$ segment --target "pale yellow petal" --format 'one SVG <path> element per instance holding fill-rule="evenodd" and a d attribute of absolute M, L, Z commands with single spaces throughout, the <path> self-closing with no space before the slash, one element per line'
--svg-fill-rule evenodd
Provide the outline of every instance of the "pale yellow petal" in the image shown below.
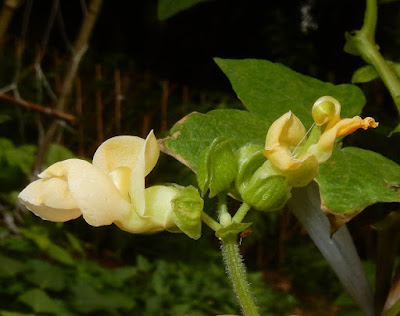
<path fill-rule="evenodd" d="M 306 130 L 300 120 L 291 112 L 287 112 L 272 124 L 267 133 L 264 154 L 271 162 L 274 166 L 281 170 L 288 170 L 297 169 L 305 158 L 299 159 L 294 158 L 291 152 L 292 149 L 305 139 Z"/>
<path fill-rule="evenodd" d="M 312 108 L 312 115 L 315 122 L 318 126 L 320 126 L 327 123 L 326 129 L 330 129 L 333 126 L 340 120 L 340 116 L 341 106 L 338 100 L 330 96 L 323 96 L 317 100 L 314 104 Z"/>
<path fill-rule="evenodd" d="M 116 225 L 123 230 L 133 233 L 154 232 L 165 230 L 175 226 L 171 202 L 177 193 L 176 189 L 172 187 L 162 186 L 154 186 L 146 189 L 145 194 L 146 206 L 145 215 L 141 216 L 132 209 L 132 210 L 128 217 L 120 221 L 115 222 Z"/>
<path fill-rule="evenodd" d="M 373 118 L 369 117 L 363 119 L 358 116 L 354 116 L 356 117 L 350 118 L 342 119 L 330 129 L 325 131 L 321 136 L 317 144 L 312 145 L 308 150 L 308 152 L 316 156 L 319 162 L 320 163 L 324 162 L 331 156 L 335 140 L 337 137 L 349 135 L 355 131 L 360 128 L 366 129 L 370 127 L 374 128 L 378 126 L 378 124 Z"/>
<path fill-rule="evenodd" d="M 117 136 L 109 139 L 102 143 L 94 154 L 93 161 L 93 165 L 105 172 L 107 174 L 119 167 L 127 167 L 131 168 L 135 162 L 141 151 L 143 146 L 146 146 L 146 153 L 145 151 L 146 158 L 145 175 L 147 175 L 154 167 L 159 157 L 160 152 L 158 143 L 154 135 L 153 131 L 151 131 L 146 140 L 136 136 Z"/>
<path fill-rule="evenodd" d="M 78 207 L 68 189 L 67 183 L 63 180 L 59 178 L 52 178 L 48 179 L 35 181 L 28 185 L 18 196 L 21 203 L 25 205 L 32 212 L 43 219 L 55 222 L 63 222 L 75 219 L 81 215 L 81 213 Z"/>
<path fill-rule="evenodd" d="M 301 157 L 303 160 L 300 166 L 296 169 L 290 170 L 282 173 L 286 176 L 286 180 L 289 185 L 295 187 L 301 187 L 305 186 L 309 183 L 316 177 L 318 176 L 319 170 L 319 164 L 317 158 L 313 155 L 306 154 L 304 157 Z"/>
<path fill-rule="evenodd" d="M 88 162 L 80 159 L 71 159 L 59 162 L 51 166 L 42 173 L 39 177 L 46 178 L 52 178 L 57 177 L 65 180 L 68 185 L 68 189 L 82 213 L 84 218 L 90 225 L 95 226 L 109 225 L 115 221 L 126 216 L 130 209 L 130 205 L 121 195 L 119 191 L 110 178 L 100 170 Z"/>
<path fill-rule="evenodd" d="M 159 150 L 156 155 L 155 154 L 155 147 L 158 151 L 159 149 L 157 141 L 152 132 L 151 132 L 146 139 L 145 142 L 136 158 L 132 168 L 130 179 L 130 186 L 129 193 L 131 200 L 132 206 L 133 204 L 135 210 L 140 216 L 144 215 L 146 205 L 145 200 L 145 176 L 147 175 L 149 166 L 151 166 L 152 169 L 158 160 Z"/>

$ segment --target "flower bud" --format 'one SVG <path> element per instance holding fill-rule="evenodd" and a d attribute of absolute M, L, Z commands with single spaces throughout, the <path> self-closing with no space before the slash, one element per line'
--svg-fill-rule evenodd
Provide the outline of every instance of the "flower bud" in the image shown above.
<path fill-rule="evenodd" d="M 257 210 L 262 211 L 270 211 L 277 210 L 283 207 L 289 198 L 291 188 L 287 183 L 285 176 L 277 174 L 276 170 L 266 159 L 263 154 L 263 147 L 255 144 L 245 146 L 239 149 L 236 154 L 238 162 L 238 173 L 234 183 L 243 200 Z"/>
<path fill-rule="evenodd" d="M 197 180 L 202 196 L 204 196 L 208 189 L 210 190 L 209 197 L 215 197 L 218 193 L 229 190 L 237 172 L 237 162 L 229 140 L 222 137 L 218 137 L 213 141 L 211 145 L 202 152 L 199 160 L 197 174 Z"/>

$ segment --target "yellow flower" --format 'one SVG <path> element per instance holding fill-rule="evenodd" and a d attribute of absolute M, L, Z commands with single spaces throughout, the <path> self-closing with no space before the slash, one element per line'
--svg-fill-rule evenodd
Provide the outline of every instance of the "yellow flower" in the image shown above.
<path fill-rule="evenodd" d="M 177 193 L 177 189 L 165 186 L 155 186 L 145 189 L 145 177 L 154 167 L 159 157 L 159 145 L 154 135 L 152 131 L 145 139 L 134 136 L 117 136 L 106 141 L 99 147 L 94 155 L 92 164 L 86 161 L 78 159 L 70 159 L 53 164 L 39 175 L 40 179 L 29 184 L 19 195 L 19 201 L 40 218 L 56 222 L 63 222 L 74 219 L 82 215 L 86 222 L 93 226 L 109 225 L 114 223 L 124 230 L 135 233 L 158 231 L 170 228 L 174 226 L 171 201 Z"/>
<path fill-rule="evenodd" d="M 297 187 L 306 185 L 318 175 L 319 164 L 324 162 L 332 155 L 335 138 L 348 135 L 360 128 L 366 129 L 370 127 L 376 128 L 378 124 L 373 118 L 369 117 L 363 119 L 358 116 L 351 118 L 340 119 L 340 104 L 334 97 L 326 96 L 317 100 L 314 104 L 312 112 L 315 123 L 318 127 L 315 133 L 307 139 L 306 130 L 300 120 L 290 111 L 283 115 L 273 123 L 267 133 L 264 154 L 267 158 L 274 172 L 286 176 L 289 185 Z"/>

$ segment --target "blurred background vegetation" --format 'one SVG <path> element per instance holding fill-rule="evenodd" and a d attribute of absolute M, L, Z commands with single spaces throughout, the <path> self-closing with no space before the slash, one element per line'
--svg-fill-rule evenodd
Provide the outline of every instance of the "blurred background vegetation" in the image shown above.
<path fill-rule="evenodd" d="M 0 96 L 0 315 L 213 315 L 239 312 L 223 267 L 218 241 L 205 226 L 201 240 L 195 241 L 176 234 L 131 235 L 112 227 L 92 228 L 81 219 L 61 224 L 44 222 L 23 209 L 16 200 L 17 193 L 41 170 L 56 161 L 76 156 L 90 159 L 98 145 L 107 138 L 121 134 L 145 136 L 153 128 L 159 138 L 165 136 L 173 123 L 192 111 L 204 112 L 217 108 L 242 108 L 223 74 L 213 62 L 213 57 L 236 58 L 260 58 L 282 63 L 301 73 L 337 84 L 350 82 L 352 73 L 363 64 L 360 59 L 343 53 L 344 32 L 359 28 L 362 23 L 365 4 L 360 0 L 236 1 L 220 0 L 206 1 L 164 20 L 157 18 L 157 1 L 113 1 L 3 0 L 0 20 Z M 361 315 L 343 292 L 336 278 L 303 229 L 287 211 L 270 214 L 252 214 L 252 233 L 241 241 L 241 246 L 262 315 Z M 381 123 L 379 129 L 348 137 L 345 143 L 377 151 L 400 164 L 399 148 L 385 145 L 385 139 L 396 124 L 396 114 L 390 96 L 380 81 L 376 80 L 361 86 L 369 100 L 363 114 L 373 116 Z M 377 40 L 386 58 L 399 62 L 400 40 L 400 1 L 381 1 L 377 33 Z M 376 205 L 369 208 L 349 224 L 369 276 L 374 275 L 375 235 L 371 225 L 392 206 Z M 171 158 L 164 155 L 147 182 L 195 183 L 194 175 Z M 83 26 L 91 16 L 94 28 L 84 37 Z M 214 201 L 207 201 L 206 207 L 212 210 Z M 399 135 L 393 135 L 392 143 L 398 143 Z"/>

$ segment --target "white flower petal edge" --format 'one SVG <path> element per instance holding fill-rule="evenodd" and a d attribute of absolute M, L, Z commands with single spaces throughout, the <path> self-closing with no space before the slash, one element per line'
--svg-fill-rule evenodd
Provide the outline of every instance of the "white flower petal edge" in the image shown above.
<path fill-rule="evenodd" d="M 110 225 L 115 221 L 120 219 L 126 217 L 129 212 L 131 207 L 130 203 L 123 198 L 109 176 L 88 162 L 80 159 L 70 159 L 53 164 L 38 176 L 44 179 L 55 178 L 65 179 L 70 193 L 76 204 L 81 211 L 84 218 L 90 225 L 95 226 Z"/>
<path fill-rule="evenodd" d="M 150 131 L 146 139 L 135 136 L 118 136 L 110 138 L 101 144 L 96 151 L 93 157 L 93 165 L 105 172 L 107 174 L 120 167 L 127 167 L 132 168 L 139 156 L 144 146 L 146 159 L 145 166 L 145 175 L 149 174 L 156 164 L 159 158 L 160 153 L 159 146 L 153 131 Z"/>
<path fill-rule="evenodd" d="M 63 222 L 78 218 L 82 214 L 69 191 L 67 183 L 63 180 L 58 178 L 52 178 L 50 179 L 34 181 L 25 188 L 18 196 L 22 204 L 23 204 L 36 215 L 45 220 L 49 220 L 55 222 Z"/>

